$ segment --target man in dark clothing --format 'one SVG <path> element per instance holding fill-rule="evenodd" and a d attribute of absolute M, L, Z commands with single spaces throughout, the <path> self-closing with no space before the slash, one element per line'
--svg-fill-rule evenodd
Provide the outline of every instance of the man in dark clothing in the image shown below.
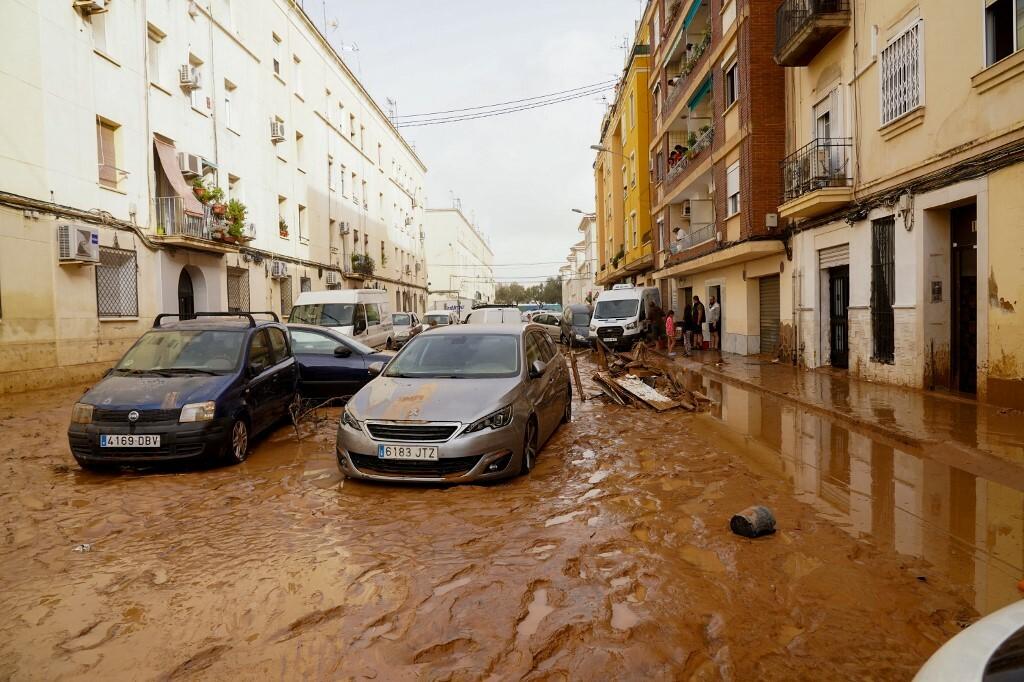
<path fill-rule="evenodd" d="M 652 303 L 648 310 L 648 316 L 650 323 L 649 336 L 651 341 L 659 342 L 664 334 L 664 313 L 660 306 L 656 303 Z"/>
<path fill-rule="evenodd" d="M 692 336 L 692 307 L 690 303 L 684 300 L 683 304 L 682 319 L 684 354 L 689 354 L 692 348 L 693 339 Z"/>
<path fill-rule="evenodd" d="M 706 314 L 704 306 L 697 295 L 693 295 L 693 308 L 692 313 L 694 340 L 695 347 L 699 348 L 703 348 L 703 325 L 706 320 Z"/>

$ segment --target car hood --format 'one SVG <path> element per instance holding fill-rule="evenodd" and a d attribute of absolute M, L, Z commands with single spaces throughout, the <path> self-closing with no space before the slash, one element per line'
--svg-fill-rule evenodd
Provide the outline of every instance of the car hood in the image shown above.
<path fill-rule="evenodd" d="M 233 376 L 184 375 L 171 377 L 147 376 L 107 376 L 86 393 L 80 401 L 107 409 L 175 409 L 189 403 L 215 399 L 224 387 L 232 381 Z"/>
<path fill-rule="evenodd" d="M 347 404 L 358 419 L 410 421 L 452 421 L 468 423 L 487 415 L 512 402 L 520 385 L 520 378 L 456 379 L 414 379 L 379 376 L 366 385 Z"/>

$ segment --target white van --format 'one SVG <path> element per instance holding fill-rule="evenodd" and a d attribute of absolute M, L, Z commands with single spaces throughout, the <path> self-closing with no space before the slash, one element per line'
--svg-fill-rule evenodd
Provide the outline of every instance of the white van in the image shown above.
<path fill-rule="evenodd" d="M 301 293 L 291 310 L 288 321 L 292 323 L 298 323 L 329 327 L 373 347 L 394 348 L 395 342 L 388 292 L 377 289 L 345 289 Z"/>
<path fill-rule="evenodd" d="M 629 284 L 615 284 L 611 290 L 602 291 L 597 299 L 590 325 L 590 337 L 599 339 L 607 345 L 620 348 L 629 348 L 638 340 L 644 338 L 650 328 L 649 311 L 653 304 L 661 305 L 660 289 L 653 287 L 639 287 Z"/>
<path fill-rule="evenodd" d="M 473 310 L 471 314 L 467 317 L 466 322 L 470 324 L 523 324 L 522 314 L 517 307 L 482 307 Z"/>

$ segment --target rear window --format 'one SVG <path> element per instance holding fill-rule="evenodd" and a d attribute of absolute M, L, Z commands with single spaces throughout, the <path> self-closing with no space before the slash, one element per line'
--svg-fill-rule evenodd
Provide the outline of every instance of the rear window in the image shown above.
<path fill-rule="evenodd" d="M 589 325 L 591 317 L 590 317 L 589 313 L 583 312 L 574 312 L 572 316 L 572 324 L 575 326 L 585 326 Z"/>
<path fill-rule="evenodd" d="M 433 321 L 438 325 L 448 325 L 450 320 L 447 313 L 441 313 L 439 314 L 427 314 L 424 319 L 428 322 Z"/>

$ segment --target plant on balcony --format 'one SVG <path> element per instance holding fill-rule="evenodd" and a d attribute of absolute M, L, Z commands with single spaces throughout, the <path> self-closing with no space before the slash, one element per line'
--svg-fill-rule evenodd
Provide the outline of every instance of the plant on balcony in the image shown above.
<path fill-rule="evenodd" d="M 224 197 L 224 191 L 218 186 L 214 186 L 206 189 L 204 197 L 200 199 L 211 205 L 213 214 L 217 216 L 225 216 L 227 206 L 223 203 Z"/>
<path fill-rule="evenodd" d="M 234 236 L 238 241 L 245 242 L 252 241 L 253 237 L 244 234 L 244 223 L 247 211 L 245 204 L 236 199 L 231 199 L 226 206 L 226 219 L 229 226 L 228 233 Z"/>
<path fill-rule="evenodd" d="M 284 238 L 288 238 L 288 230 L 289 228 L 287 223 L 283 217 L 279 217 L 279 235 Z"/>
<path fill-rule="evenodd" d="M 357 273 L 369 277 L 373 277 L 375 266 L 374 260 L 369 255 L 363 254 L 352 254 L 351 258 L 352 266 L 352 270 Z"/>
<path fill-rule="evenodd" d="M 197 176 L 190 182 L 196 197 L 202 202 L 205 203 L 205 199 L 207 190 L 204 180 L 201 176 Z"/>

